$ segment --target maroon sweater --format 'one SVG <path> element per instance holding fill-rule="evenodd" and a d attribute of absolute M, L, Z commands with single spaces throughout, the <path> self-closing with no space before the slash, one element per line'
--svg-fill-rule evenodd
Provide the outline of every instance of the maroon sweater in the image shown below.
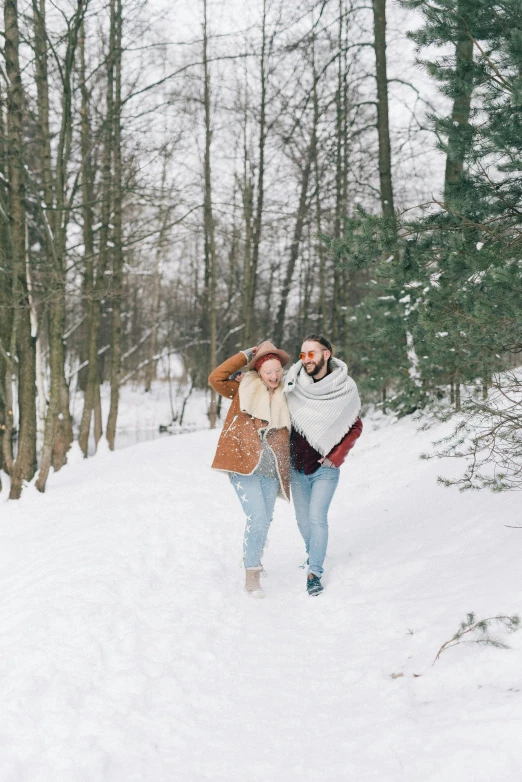
<path fill-rule="evenodd" d="M 292 428 L 290 440 L 290 446 L 291 460 L 293 468 L 299 471 L 303 471 L 307 475 L 314 473 L 320 466 L 319 459 L 322 459 L 321 454 L 310 445 L 304 436 Z M 363 426 L 361 418 L 359 416 L 345 436 L 334 447 L 326 457 L 337 467 L 341 466 L 349 452 L 362 432 Z"/>

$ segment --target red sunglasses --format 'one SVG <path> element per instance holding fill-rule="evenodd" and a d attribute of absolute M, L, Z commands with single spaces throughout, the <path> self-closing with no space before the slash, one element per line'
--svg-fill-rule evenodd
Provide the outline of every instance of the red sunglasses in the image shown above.
<path fill-rule="evenodd" d="M 302 351 L 299 355 L 300 360 L 303 361 L 307 357 L 311 359 L 313 359 L 317 351 L 308 351 L 307 353 L 303 352 Z M 321 352 L 323 352 L 323 349 L 321 349 Z"/>

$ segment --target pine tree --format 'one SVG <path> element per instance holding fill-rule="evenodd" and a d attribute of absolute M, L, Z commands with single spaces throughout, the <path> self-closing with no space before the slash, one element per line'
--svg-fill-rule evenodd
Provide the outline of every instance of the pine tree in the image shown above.
<path fill-rule="evenodd" d="M 426 63 L 426 67 L 454 102 L 452 116 L 433 120 L 447 158 L 444 197 L 429 214 L 403 228 L 409 232 L 407 269 L 402 252 L 398 275 L 404 284 L 417 283 L 420 291 L 409 324 L 417 352 L 428 357 L 422 379 L 432 398 L 450 384 L 453 405 L 464 413 L 465 426 L 461 421 L 441 453 L 471 456 L 470 467 L 458 482 L 464 488 L 487 486 L 498 489 L 518 485 L 522 472 L 522 449 L 512 430 L 522 425 L 522 412 L 503 414 L 502 385 L 509 383 L 513 392 L 513 374 L 498 374 L 513 367 L 515 355 L 521 348 L 522 306 L 522 268 L 520 263 L 522 171 L 522 2 L 493 3 L 482 0 L 449 2 L 407 0 L 404 5 L 422 10 L 427 24 L 413 36 L 419 46 L 454 44 L 454 57 Z M 487 387 L 493 384 L 500 394 L 487 396 Z M 494 474 L 479 467 L 494 463 Z M 461 386 L 469 391 L 461 398 Z"/>
<path fill-rule="evenodd" d="M 354 217 L 345 218 L 343 234 L 339 241 L 330 243 L 331 250 L 359 281 L 358 303 L 351 307 L 348 317 L 350 340 L 350 371 L 357 379 L 362 395 L 367 402 L 372 402 L 385 411 L 390 408 L 402 414 L 411 413 L 419 404 L 412 399 L 412 367 L 408 359 L 406 321 L 405 292 L 394 275 L 392 263 L 396 246 L 396 225 L 394 217 L 380 218 L 369 214 L 360 209 Z M 370 273 L 363 275 L 356 273 L 366 269 Z"/>
<path fill-rule="evenodd" d="M 522 349 L 522 265 L 520 250 L 522 236 L 522 0 L 491 2 L 484 0 L 403 0 L 403 5 L 422 12 L 425 24 L 411 36 L 421 54 L 425 47 L 438 48 L 441 56 L 422 63 L 452 105 L 448 116 L 430 118 L 446 158 L 444 192 L 412 220 L 408 211 L 398 225 L 396 245 L 390 221 L 361 213 L 357 221 L 348 221 L 339 251 L 352 267 L 370 269 L 375 287 L 357 311 L 351 334 L 357 334 L 358 369 L 375 400 L 380 383 L 393 391 L 389 402 L 403 414 L 431 403 L 445 414 L 461 411 L 452 436 L 442 443 L 438 454 L 468 457 L 468 467 L 457 483 L 464 488 L 488 486 L 497 490 L 522 486 L 522 376 L 513 370 Z"/>

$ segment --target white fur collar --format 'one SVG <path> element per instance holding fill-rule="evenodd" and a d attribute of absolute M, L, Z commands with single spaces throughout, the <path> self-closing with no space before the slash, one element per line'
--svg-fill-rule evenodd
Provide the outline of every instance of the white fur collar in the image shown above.
<path fill-rule="evenodd" d="M 277 429 L 286 427 L 290 431 L 290 416 L 286 399 L 282 392 L 283 388 L 282 381 L 270 397 L 269 391 L 255 370 L 245 374 L 239 385 L 239 402 L 241 411 L 254 417 L 268 422 L 268 429 Z"/>

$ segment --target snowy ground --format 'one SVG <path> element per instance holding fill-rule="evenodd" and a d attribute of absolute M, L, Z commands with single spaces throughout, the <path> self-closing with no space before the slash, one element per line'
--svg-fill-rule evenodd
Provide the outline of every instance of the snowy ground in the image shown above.
<path fill-rule="evenodd" d="M 309 599 L 304 590 L 303 552 L 290 506 L 278 502 L 265 560 L 265 601 L 250 600 L 242 591 L 241 544 L 243 522 L 239 505 L 225 477 L 208 470 L 218 435 L 209 431 L 158 440 L 71 464 L 51 478 L 45 496 L 29 488 L 19 503 L 0 501 L 0 565 L 2 592 L 0 611 L 0 782 L 200 782 L 281 782 L 319 779 L 333 782 L 520 782 L 522 771 L 522 676 L 521 671 L 522 631 L 508 637 L 509 651 L 475 645 L 448 649 L 432 668 L 437 649 L 455 632 L 469 610 L 481 617 L 521 611 L 520 570 L 522 531 L 504 526 L 521 524 L 520 495 L 463 494 L 436 486 L 435 477 L 443 465 L 417 459 L 438 432 L 417 434 L 409 419 L 372 431 L 369 425 L 346 463 L 331 512 L 331 533 L 323 596 Z"/>

